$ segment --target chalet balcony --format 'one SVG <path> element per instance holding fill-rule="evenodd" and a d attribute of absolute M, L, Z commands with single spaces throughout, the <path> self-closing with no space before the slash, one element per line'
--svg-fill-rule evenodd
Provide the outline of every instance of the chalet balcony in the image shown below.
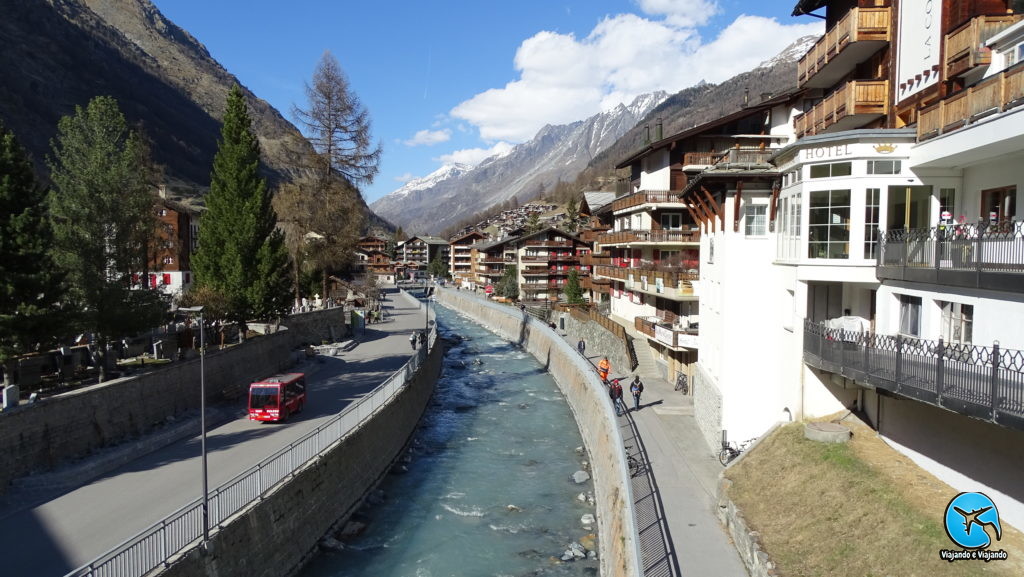
<path fill-rule="evenodd" d="M 1012 109 L 1024 103 L 1024 61 L 997 74 L 988 77 L 974 85 L 949 96 L 927 108 L 922 109 L 919 114 L 917 126 L 918 141 L 922 141 L 969 126 L 980 120 Z"/>
<path fill-rule="evenodd" d="M 479 262 L 486 264 L 506 263 L 515 264 L 517 260 L 513 257 L 505 256 L 485 255 Z"/>
<path fill-rule="evenodd" d="M 521 272 L 522 276 L 527 277 L 545 277 L 549 276 L 549 270 L 546 268 L 528 268 Z"/>
<path fill-rule="evenodd" d="M 652 190 L 648 191 L 640 191 L 618 199 L 612 202 L 612 211 L 615 212 L 647 204 L 667 204 L 678 205 L 680 209 L 685 207 L 678 195 L 680 191 L 658 190 Z"/>
<path fill-rule="evenodd" d="M 842 375 L 861 384 L 1011 428 L 1024 430 L 1024 351 L 1000 348 L 997 343 L 990 347 L 956 344 L 892 335 L 880 335 L 826 328 L 822 323 L 804 321 L 803 361 L 808 365 L 827 372 Z"/>
<path fill-rule="evenodd" d="M 612 257 L 609 255 L 605 255 L 589 253 L 582 256 L 580 259 L 581 264 L 585 266 L 591 266 L 591 267 L 600 265 L 609 266 L 612 264 Z"/>
<path fill-rule="evenodd" d="M 944 42 L 945 50 L 945 58 L 946 78 L 951 79 L 971 72 L 982 66 L 988 66 L 991 62 L 991 52 L 985 45 L 990 38 L 1020 20 L 1023 15 L 998 15 L 994 16 L 978 16 L 965 23 L 947 35 Z"/>
<path fill-rule="evenodd" d="M 963 224 L 925 229 L 893 230 L 881 232 L 876 274 L 880 280 L 898 280 L 936 285 L 988 289 L 1024 293 L 1024 223 L 1010 221 L 1005 223 L 988 224 L 983 222 L 971 225 Z"/>
<path fill-rule="evenodd" d="M 682 163 L 684 170 L 688 167 L 710 167 L 716 165 L 722 158 L 723 154 L 718 152 L 688 152 L 684 154 Z"/>
<path fill-rule="evenodd" d="M 795 124 L 798 138 L 813 134 L 842 131 L 858 128 L 887 114 L 889 109 L 889 82 L 885 80 L 858 80 L 847 83 L 829 95 L 810 110 L 796 117 Z"/>
<path fill-rule="evenodd" d="M 834 85 L 861 63 L 889 42 L 892 19 L 892 7 L 879 8 L 854 8 L 820 38 L 810 50 L 798 62 L 798 88 L 826 88 Z"/>
<path fill-rule="evenodd" d="M 523 244 L 527 247 L 573 247 L 573 242 L 568 240 L 563 241 L 545 240 L 541 239 L 539 240 L 528 240 Z"/>
<path fill-rule="evenodd" d="M 583 290 L 591 290 L 598 293 L 606 294 L 610 292 L 610 279 L 601 279 L 590 277 L 585 277 L 580 279 L 580 285 Z"/>
<path fill-rule="evenodd" d="M 700 244 L 700 230 L 696 227 L 692 230 L 660 230 L 614 231 L 601 236 L 598 241 L 602 246 L 628 244 L 652 244 L 663 243 L 686 244 Z"/>
<path fill-rule="evenodd" d="M 698 330 L 694 328 L 683 327 L 662 321 L 659 317 L 635 317 L 634 322 L 635 330 L 658 342 L 675 349 L 698 349 L 697 339 Z"/>
<path fill-rule="evenodd" d="M 681 300 L 692 300 L 697 296 L 693 283 L 699 279 L 699 272 L 688 272 L 647 270 L 610 266 L 596 266 L 594 272 L 595 276 L 624 281 L 626 289 Z"/>

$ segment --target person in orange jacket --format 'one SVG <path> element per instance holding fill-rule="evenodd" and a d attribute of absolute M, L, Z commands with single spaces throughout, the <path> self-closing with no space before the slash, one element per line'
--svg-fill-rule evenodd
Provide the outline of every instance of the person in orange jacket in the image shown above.
<path fill-rule="evenodd" d="M 598 375 L 602 381 L 606 380 L 610 372 L 610 363 L 606 355 L 598 364 Z"/>

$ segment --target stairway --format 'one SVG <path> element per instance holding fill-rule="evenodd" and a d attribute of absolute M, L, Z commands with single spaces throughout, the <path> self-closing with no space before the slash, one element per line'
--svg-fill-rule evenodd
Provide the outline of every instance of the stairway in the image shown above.
<path fill-rule="evenodd" d="M 665 380 L 655 361 L 646 337 L 644 335 L 634 336 L 633 343 L 637 358 L 638 366 L 634 372 L 640 375 L 642 380 L 646 381 L 658 379 Z"/>

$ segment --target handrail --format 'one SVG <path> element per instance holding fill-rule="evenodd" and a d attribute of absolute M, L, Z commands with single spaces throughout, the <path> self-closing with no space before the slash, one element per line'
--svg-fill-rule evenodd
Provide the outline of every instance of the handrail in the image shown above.
<path fill-rule="evenodd" d="M 219 529 L 224 521 L 259 499 L 265 492 L 284 480 L 292 477 L 300 469 L 345 437 L 355 431 L 402 391 L 415 373 L 424 363 L 437 341 L 436 321 L 428 336 L 427 346 L 423 348 L 384 382 L 367 395 L 351 404 L 333 418 L 210 492 L 208 497 L 211 533 Z M 88 563 L 68 573 L 65 577 L 104 577 L 111 574 L 120 577 L 141 577 L 159 566 L 167 566 L 169 560 L 179 552 L 202 538 L 202 499 L 198 498 Z"/>

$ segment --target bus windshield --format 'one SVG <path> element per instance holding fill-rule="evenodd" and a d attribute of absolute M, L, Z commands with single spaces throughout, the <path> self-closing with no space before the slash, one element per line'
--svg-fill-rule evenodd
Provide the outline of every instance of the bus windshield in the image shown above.
<path fill-rule="evenodd" d="M 250 408 L 256 409 L 267 408 L 277 408 L 278 404 L 279 388 L 267 386 L 265 387 L 252 387 L 250 391 Z"/>

